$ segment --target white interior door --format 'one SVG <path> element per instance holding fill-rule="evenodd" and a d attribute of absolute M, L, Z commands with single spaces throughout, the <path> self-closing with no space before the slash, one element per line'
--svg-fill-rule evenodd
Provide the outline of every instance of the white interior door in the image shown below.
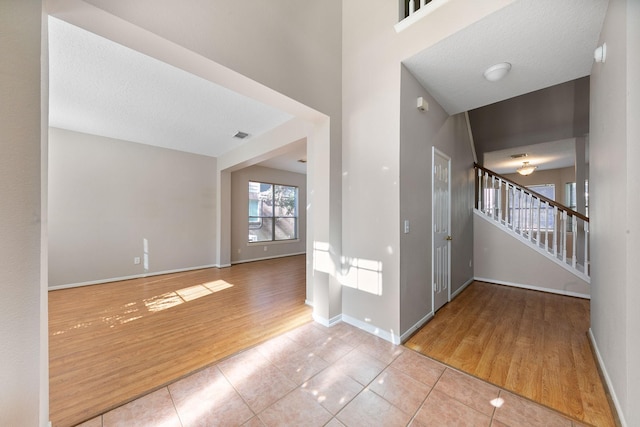
<path fill-rule="evenodd" d="M 450 300 L 450 269 L 451 259 L 450 206 L 451 159 L 433 146 L 432 155 L 432 262 L 433 309 L 434 313 Z"/>

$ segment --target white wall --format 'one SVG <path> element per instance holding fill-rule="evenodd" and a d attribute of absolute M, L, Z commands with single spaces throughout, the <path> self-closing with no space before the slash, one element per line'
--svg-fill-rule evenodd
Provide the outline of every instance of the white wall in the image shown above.
<path fill-rule="evenodd" d="M 41 57 L 42 17 L 42 5 L 40 1 L 16 1 L 0 1 L 0 73 L 0 186 L 0 290 L 2 294 L 0 304 L 0 424 L 10 426 L 45 426 L 48 420 L 47 369 L 47 337 L 46 322 L 46 297 L 41 276 L 41 196 L 47 192 L 41 188 L 41 149 L 46 150 L 46 138 L 42 141 L 43 124 L 46 120 L 46 92 L 41 93 L 41 61 L 47 56 Z"/>
<path fill-rule="evenodd" d="M 115 2 L 99 0 L 88 2 L 70 0 L 51 4 L 51 13 L 55 16 L 161 60 L 289 113 L 311 124 L 307 137 L 308 149 L 308 193 L 314 197 L 308 201 L 309 244 L 316 242 L 329 245 L 333 265 L 340 254 L 341 219 L 340 215 L 342 111 L 341 84 L 341 0 L 310 2 L 301 7 L 299 2 L 291 0 L 277 0 L 266 3 L 195 0 L 185 4 L 169 0 L 142 0 L 134 2 Z M 340 299 L 336 297 L 335 273 L 320 272 L 313 274 L 316 263 L 308 256 L 308 296 L 315 286 L 327 296 L 332 293 L 330 310 L 321 316 L 341 310 Z M 220 223 L 218 250 L 221 265 L 226 265 L 229 239 Z M 219 182 L 228 185 L 227 172 L 221 169 Z M 220 197 L 228 196 L 228 188 L 221 188 Z M 223 221 L 228 212 L 220 211 L 217 216 Z M 320 306 L 314 303 L 314 311 Z"/>
<path fill-rule="evenodd" d="M 231 173 L 231 263 L 235 263 L 274 257 L 305 253 L 306 249 L 306 175 L 280 170 L 258 166 L 251 166 Z M 298 187 L 298 216 L 298 239 L 294 241 L 248 243 L 248 185 L 249 181 L 295 186 Z"/>
<path fill-rule="evenodd" d="M 389 339 L 395 339 L 406 324 L 400 325 L 400 221 L 400 180 L 401 174 L 400 149 L 401 85 L 402 61 L 507 4 L 499 1 L 475 2 L 448 2 L 427 17 L 400 33 L 395 33 L 394 26 L 398 18 L 398 3 L 391 1 L 350 0 L 343 2 L 343 134 L 342 167 L 343 171 L 342 240 L 343 255 L 347 265 L 343 267 L 343 312 L 345 319 Z M 357 262 L 365 263 L 369 268 L 354 268 L 349 266 Z M 416 311 L 409 318 L 419 316 Z"/>
<path fill-rule="evenodd" d="M 566 269 L 508 233 L 481 214 L 475 214 L 473 219 L 474 249 L 473 255 L 474 263 L 474 275 L 476 280 L 550 292 L 565 295 L 589 298 L 591 291 L 589 283 L 573 274 Z"/>
<path fill-rule="evenodd" d="M 638 363 L 640 357 L 638 305 L 640 301 L 637 276 L 637 261 L 640 257 L 638 216 L 640 173 L 634 166 L 639 157 L 638 144 L 640 137 L 638 122 L 640 115 L 638 76 L 640 72 L 640 38 L 637 24 L 640 20 L 640 9 L 636 0 L 611 0 L 599 41 L 608 43 L 606 63 L 594 63 L 591 76 L 590 150 L 590 193 L 592 285 L 591 332 L 606 376 L 623 423 L 630 426 L 640 425 L 640 381 Z"/>
<path fill-rule="evenodd" d="M 403 66 L 402 73 L 400 135 L 400 221 L 409 220 L 410 232 L 406 234 L 400 231 L 400 329 L 401 335 L 416 329 L 432 311 L 431 263 L 432 249 L 432 175 L 431 170 L 433 145 L 452 159 L 451 208 L 451 234 L 453 238 L 451 245 L 451 283 L 452 293 L 473 278 L 473 268 L 470 262 L 473 257 L 473 230 L 472 213 L 474 196 L 473 161 L 466 121 L 463 114 L 450 117 Z M 429 102 L 429 111 L 421 112 L 416 107 L 416 99 L 420 96 Z"/>
<path fill-rule="evenodd" d="M 216 159 L 209 157 L 54 128 L 50 128 L 49 157 L 49 286 L 55 286 L 105 281 L 127 277 L 208 266 L 215 264 L 215 239 Z M 143 239 L 147 239 L 149 264 L 146 271 L 143 262 L 134 265 L 134 257 L 140 257 L 144 261 Z"/>

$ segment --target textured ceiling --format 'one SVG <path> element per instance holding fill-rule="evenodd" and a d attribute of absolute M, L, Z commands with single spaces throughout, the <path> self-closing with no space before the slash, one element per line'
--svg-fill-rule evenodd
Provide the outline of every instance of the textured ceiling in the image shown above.
<path fill-rule="evenodd" d="M 593 61 L 593 57 L 609 0 L 519 0 L 405 61 L 405 65 L 420 82 L 450 114 L 466 111 L 540 89 L 589 75 Z M 508 62 L 512 64 L 511 72 L 502 80 L 494 83 L 486 81 L 483 76 L 485 69 L 499 62 Z"/>
<path fill-rule="evenodd" d="M 49 30 L 50 126 L 216 157 L 293 118 L 288 114 L 260 103 L 196 76 L 57 19 L 49 17 Z M 242 140 L 232 137 L 238 130 L 250 134 L 247 139 Z"/>

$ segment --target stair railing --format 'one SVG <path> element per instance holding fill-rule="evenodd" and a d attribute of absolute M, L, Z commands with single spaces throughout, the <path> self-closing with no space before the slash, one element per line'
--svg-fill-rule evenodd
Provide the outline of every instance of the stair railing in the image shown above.
<path fill-rule="evenodd" d="M 475 163 L 476 177 L 476 209 L 487 218 L 492 220 L 503 229 L 520 238 L 581 276 L 589 278 L 589 218 L 584 215 L 521 185 Z"/>

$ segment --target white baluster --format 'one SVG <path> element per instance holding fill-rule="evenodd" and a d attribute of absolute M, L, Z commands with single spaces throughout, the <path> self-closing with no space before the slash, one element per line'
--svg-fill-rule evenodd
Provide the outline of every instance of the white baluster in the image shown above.
<path fill-rule="evenodd" d="M 548 241 L 549 229 L 549 203 L 545 202 L 545 251 L 549 251 Z"/>
<path fill-rule="evenodd" d="M 512 208 L 509 203 L 510 201 L 510 195 L 511 187 L 509 183 L 507 183 L 507 185 L 505 193 L 505 226 L 508 228 L 513 228 L 509 226 L 512 225 Z"/>
<path fill-rule="evenodd" d="M 409 15 L 412 15 L 415 11 L 415 0 L 410 0 L 409 3 Z"/>
<path fill-rule="evenodd" d="M 554 224 L 553 241 L 553 253 L 554 257 L 558 257 L 558 237 L 559 239 L 558 232 L 558 223 L 559 221 L 558 210 L 556 206 L 554 206 L 553 211 Z"/>
<path fill-rule="evenodd" d="M 563 210 L 562 213 L 562 259 L 566 264 L 567 256 L 566 245 L 567 231 L 566 233 L 567 212 Z"/>
<path fill-rule="evenodd" d="M 484 181 L 484 200 L 484 212 L 488 217 L 490 214 L 490 200 L 489 191 L 487 191 L 489 187 L 488 180 L 489 182 L 489 174 L 485 172 Z"/>
<path fill-rule="evenodd" d="M 503 212 L 502 207 L 502 182 L 501 178 L 498 182 L 498 187 L 497 208 L 497 212 L 498 222 L 502 224 L 503 223 L 502 212 Z"/>
<path fill-rule="evenodd" d="M 529 225 L 529 239 L 533 244 L 534 219 L 533 221 L 534 205 L 534 198 L 532 194 L 529 194 Z"/>
<path fill-rule="evenodd" d="M 576 269 L 576 253 L 578 250 L 578 220 L 579 219 L 574 216 L 572 216 L 571 223 L 571 231 L 573 234 L 573 246 L 571 249 L 571 266 Z"/>
<path fill-rule="evenodd" d="M 589 236 L 589 222 L 585 221 L 584 222 L 584 252 L 585 250 L 584 257 L 584 272 L 587 276 L 588 275 L 590 274 L 588 266 L 589 266 L 588 248 Z"/>
<path fill-rule="evenodd" d="M 481 211 L 482 211 L 482 173 L 481 169 L 477 168 L 478 190 L 478 196 L 477 201 L 478 199 L 478 204 L 477 209 Z"/>
<path fill-rule="evenodd" d="M 420 0 L 420 8 L 422 9 L 426 4 L 426 0 Z"/>
<path fill-rule="evenodd" d="M 541 215 L 540 217 L 541 211 L 541 205 L 542 201 L 538 198 L 537 209 L 537 222 L 536 243 L 539 247 L 540 246 L 541 238 Z"/>

